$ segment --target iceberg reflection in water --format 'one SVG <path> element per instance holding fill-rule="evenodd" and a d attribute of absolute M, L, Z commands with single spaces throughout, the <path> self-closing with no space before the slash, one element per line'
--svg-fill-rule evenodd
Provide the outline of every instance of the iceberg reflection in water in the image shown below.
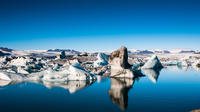
<path fill-rule="evenodd" d="M 0 87 L 4 87 L 10 85 L 14 85 L 19 83 L 23 83 L 20 81 L 12 81 L 4 80 L 0 80 Z"/>
<path fill-rule="evenodd" d="M 68 91 L 72 94 L 79 90 L 80 90 L 89 86 L 94 82 L 88 81 L 72 81 L 58 82 L 53 82 L 45 81 L 35 82 L 37 81 L 33 82 L 34 83 L 38 83 L 42 84 L 46 87 L 50 89 L 55 87 L 59 87 L 63 88 L 67 90 L 70 90 Z"/>
<path fill-rule="evenodd" d="M 89 86 L 94 83 L 91 81 L 70 81 L 60 82 L 40 81 L 30 81 L 28 82 L 39 84 L 41 84 L 50 89 L 55 87 L 59 87 L 63 88 L 67 90 L 72 94 L 79 90 L 80 90 Z M 22 82 L 16 82 L 12 81 L 0 80 L 0 87 L 4 87 L 10 85 L 18 84 L 20 83 L 24 83 Z"/>
<path fill-rule="evenodd" d="M 133 79 L 127 78 L 111 78 L 111 87 L 109 91 L 108 92 L 111 99 L 113 103 L 117 104 L 122 110 L 125 110 L 127 108 L 128 104 L 128 93 L 129 91 L 132 87 L 135 81 Z"/>
<path fill-rule="evenodd" d="M 156 83 L 160 74 L 161 69 L 153 70 L 155 69 L 142 69 L 142 70 L 146 76 L 148 76 L 149 79 L 154 83 Z"/>
<path fill-rule="evenodd" d="M 0 104 L 1 111 L 8 112 L 19 112 L 34 111 L 41 112 L 45 111 L 48 112 L 67 111 L 78 112 L 82 111 L 87 112 L 103 112 L 101 111 L 110 112 L 120 112 L 124 111 L 131 112 L 162 112 L 163 110 L 167 112 L 189 112 L 192 110 L 198 109 L 200 104 L 200 73 L 189 67 L 187 71 L 181 70 L 176 68 L 172 70 L 172 67 L 167 67 L 161 70 L 163 71 L 158 71 L 151 69 L 143 69 L 142 72 L 146 77 L 122 78 L 110 78 L 106 76 L 98 76 L 96 82 L 84 81 L 63 81 L 65 82 L 41 81 L 17 82 L 0 80 L 0 98 L 2 101 Z M 72 94 L 74 92 L 78 93 Z M 159 83 L 156 82 L 159 80 Z M 153 84 L 152 82 L 157 83 Z"/>

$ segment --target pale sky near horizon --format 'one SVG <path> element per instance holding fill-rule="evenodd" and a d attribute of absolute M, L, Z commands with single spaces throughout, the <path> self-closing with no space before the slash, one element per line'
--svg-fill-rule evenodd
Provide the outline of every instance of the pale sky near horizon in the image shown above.
<path fill-rule="evenodd" d="M 0 0 L 0 46 L 16 49 L 54 49 L 58 48 L 65 49 L 73 49 L 81 51 L 99 51 L 116 49 L 123 45 L 130 49 L 172 49 L 181 48 L 200 49 L 199 41 L 200 43 L 200 1 L 196 0 Z"/>

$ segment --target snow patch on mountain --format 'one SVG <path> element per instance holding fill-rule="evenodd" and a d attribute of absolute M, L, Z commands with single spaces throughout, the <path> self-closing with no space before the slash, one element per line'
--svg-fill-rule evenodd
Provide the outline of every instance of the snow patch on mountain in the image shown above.
<path fill-rule="evenodd" d="M 195 53 L 195 51 L 191 49 L 172 49 L 174 50 L 170 50 L 170 53 L 178 54 L 179 53 Z"/>
<path fill-rule="evenodd" d="M 133 49 L 129 49 L 128 51 L 129 53 L 140 54 L 153 54 L 153 52 L 148 50 L 139 50 Z"/>

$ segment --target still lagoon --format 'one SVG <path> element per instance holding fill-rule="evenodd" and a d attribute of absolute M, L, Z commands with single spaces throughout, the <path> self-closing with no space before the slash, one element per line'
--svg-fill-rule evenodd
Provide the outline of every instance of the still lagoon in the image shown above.
<path fill-rule="evenodd" d="M 9 82 L 0 80 L 0 112 L 112 112 L 110 111 L 119 112 L 124 112 L 122 111 L 131 112 L 189 112 L 193 110 L 200 109 L 200 72 L 198 69 L 188 68 L 179 68 L 175 66 L 171 66 L 163 69 L 159 72 L 153 71 L 144 71 L 145 76 L 132 79 L 120 79 L 104 77 L 98 76 L 97 81 L 92 83 L 90 82 L 77 81 L 73 81 L 62 83 L 38 82 Z"/>

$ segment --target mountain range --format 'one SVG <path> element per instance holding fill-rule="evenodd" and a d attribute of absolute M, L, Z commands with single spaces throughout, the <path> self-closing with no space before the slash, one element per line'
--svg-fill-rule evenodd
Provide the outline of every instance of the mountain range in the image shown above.
<path fill-rule="evenodd" d="M 13 49 L 2 47 L 0 47 L 0 56 L 9 55 L 21 56 L 30 55 L 34 55 L 38 56 L 36 55 L 43 56 L 55 56 L 59 55 L 61 51 L 65 51 L 66 55 L 78 55 L 82 53 L 79 51 L 74 50 L 70 49 L 57 49 L 41 50 L 19 50 Z M 128 53 L 139 54 L 171 54 L 169 53 L 174 54 L 187 53 L 196 54 L 200 54 L 200 51 L 199 50 L 185 49 L 180 49 L 164 50 L 158 49 L 142 50 L 132 49 L 128 49 Z M 92 54 L 98 54 L 100 52 L 107 53 L 105 54 L 109 54 L 113 51 L 112 50 L 110 51 L 103 51 L 91 52 L 88 53 Z"/>

